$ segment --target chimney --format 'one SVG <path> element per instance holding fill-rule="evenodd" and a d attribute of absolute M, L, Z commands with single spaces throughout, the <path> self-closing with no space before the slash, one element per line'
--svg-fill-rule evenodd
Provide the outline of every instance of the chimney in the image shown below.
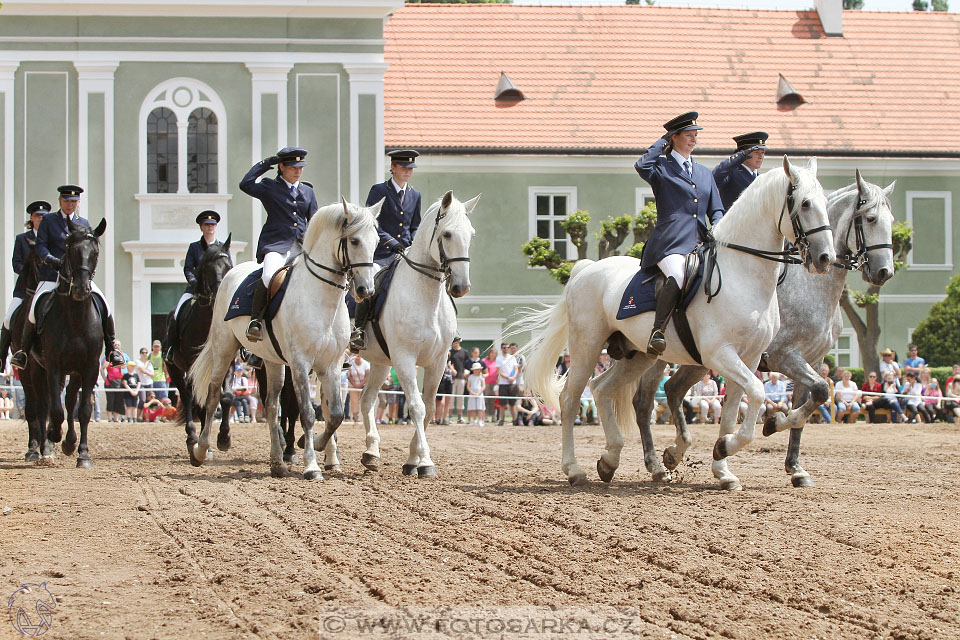
<path fill-rule="evenodd" d="M 842 0 L 815 0 L 815 7 L 824 32 L 827 37 L 843 37 L 842 16 L 843 11 Z"/>

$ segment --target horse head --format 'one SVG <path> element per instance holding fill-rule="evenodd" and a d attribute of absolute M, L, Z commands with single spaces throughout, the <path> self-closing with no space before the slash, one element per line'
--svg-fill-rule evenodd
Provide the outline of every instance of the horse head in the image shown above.
<path fill-rule="evenodd" d="M 452 191 L 447 191 L 438 203 L 431 207 L 428 214 L 436 208 L 435 224 L 431 235 L 430 254 L 439 264 L 445 278 L 446 289 L 449 295 L 456 298 L 466 295 L 470 289 L 469 252 L 472 239 L 475 234 L 475 230 L 469 218 L 481 195 L 462 203 L 454 197 Z"/>
<path fill-rule="evenodd" d="M 789 161 L 788 157 L 784 155 L 783 168 L 789 182 L 785 204 L 778 219 L 778 230 L 798 248 L 808 271 L 823 274 L 836 259 L 833 234 L 829 221 L 825 194 L 816 176 L 817 162 L 815 157 L 810 159 L 806 167 L 798 168 Z M 789 215 L 791 224 L 788 228 L 783 222 L 784 212 Z"/>
<path fill-rule="evenodd" d="M 846 249 L 862 260 L 862 276 L 864 281 L 879 286 L 891 278 L 894 272 L 894 260 L 892 240 L 892 228 L 894 220 L 889 199 L 895 187 L 895 181 L 884 189 L 863 179 L 858 168 L 856 174 L 857 198 L 855 211 L 845 236 Z M 854 231 L 854 245 L 850 246 L 850 226 Z"/>
<path fill-rule="evenodd" d="M 212 304 L 221 283 L 226 274 L 234 266 L 229 251 L 232 238 L 232 232 L 222 245 L 212 244 L 208 245 L 203 254 L 199 263 L 197 288 L 201 304 L 208 305 Z"/>
<path fill-rule="evenodd" d="M 68 221 L 68 237 L 66 241 L 66 250 L 61 261 L 60 275 L 62 281 L 66 282 L 73 300 L 79 302 L 86 300 L 92 292 L 92 282 L 97 266 L 99 254 L 99 243 L 98 239 L 103 233 L 107 224 L 104 217 L 95 229 L 83 224 L 77 224 L 72 221 Z"/>
<path fill-rule="evenodd" d="M 21 274 L 26 291 L 32 294 L 37 288 L 39 281 L 39 274 L 42 268 L 42 264 L 39 255 L 35 250 L 36 241 L 28 238 L 27 242 L 29 249 L 25 262 L 24 270 Z"/>
<path fill-rule="evenodd" d="M 351 283 L 351 294 L 357 300 L 363 300 L 374 293 L 374 269 L 373 256 L 379 243 L 379 235 L 377 231 L 377 221 L 384 199 L 371 206 L 366 207 L 350 204 L 341 195 L 341 205 L 344 218 L 338 255 L 341 263 L 341 269 L 347 272 Z"/>

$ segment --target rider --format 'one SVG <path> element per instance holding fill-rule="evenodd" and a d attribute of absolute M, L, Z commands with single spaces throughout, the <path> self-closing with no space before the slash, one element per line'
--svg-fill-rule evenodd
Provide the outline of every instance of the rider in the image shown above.
<path fill-rule="evenodd" d="M 218 212 L 210 210 L 204 210 L 196 218 L 196 223 L 200 226 L 202 237 L 189 245 L 184 263 L 183 271 L 187 282 L 187 287 L 179 300 L 173 313 L 169 318 L 166 332 L 167 342 L 166 361 L 172 361 L 174 352 L 179 346 L 179 332 L 177 326 L 177 315 L 185 302 L 191 299 L 196 292 L 197 280 L 197 271 L 201 259 L 208 246 L 220 246 L 222 243 L 216 239 L 217 226 L 221 218 Z"/>
<path fill-rule="evenodd" d="M 744 190 L 757 178 L 759 169 L 763 163 L 768 135 L 766 132 L 755 132 L 732 137 L 737 144 L 737 152 L 718 164 L 713 171 L 713 176 L 725 208 L 729 209 Z"/>
<path fill-rule="evenodd" d="M 647 353 L 660 356 L 666 348 L 665 331 L 673 311 L 679 302 L 684 281 L 685 255 L 693 251 L 699 240 L 706 236 L 708 220 L 711 226 L 721 220 L 724 210 L 713 175 L 707 167 L 692 161 L 690 156 L 697 143 L 698 131 L 703 129 L 697 124 L 698 112 L 687 112 L 662 125 L 668 132 L 649 147 L 647 151 L 635 164 L 636 171 L 652 186 L 657 206 L 657 223 L 645 246 L 641 261 L 641 269 L 659 268 L 666 278 L 657 298 L 654 324 L 647 347 Z"/>
<path fill-rule="evenodd" d="M 83 188 L 73 185 L 58 186 L 60 209 L 56 212 L 45 213 L 38 228 L 35 250 L 42 265 L 37 289 L 33 297 L 27 321 L 24 326 L 20 350 L 11 357 L 11 364 L 22 370 L 26 365 L 33 340 L 36 320 L 35 311 L 37 303 L 43 294 L 52 291 L 57 287 L 62 259 L 66 251 L 66 242 L 69 236 L 68 220 L 77 225 L 90 226 L 88 221 L 76 213 Z M 101 320 L 103 331 L 106 358 L 112 365 L 122 365 L 125 361 L 123 355 L 114 348 L 115 335 L 114 322 L 109 305 L 95 282 L 91 278 L 90 282 L 93 292 L 102 300 L 104 312 Z"/>
<path fill-rule="evenodd" d="M 15 285 L 11 302 L 8 307 L 0 333 L 0 368 L 5 364 L 11 340 L 10 322 L 14 313 L 27 295 L 25 277 L 23 269 L 31 250 L 31 246 L 36 240 L 36 231 L 43 216 L 51 211 L 51 204 L 45 201 L 34 201 L 25 208 L 29 216 L 26 225 L 27 231 L 16 236 L 12 262 L 14 271 L 19 276 Z"/>
<path fill-rule="evenodd" d="M 308 223 L 319 207 L 311 184 L 300 180 L 308 151 L 295 147 L 285 147 L 275 155 L 260 161 L 251 168 L 240 182 L 240 189 L 249 195 L 260 200 L 268 215 L 260 233 L 256 256 L 263 268 L 261 283 L 254 290 L 251 312 L 251 319 L 246 332 L 247 339 L 254 343 L 263 339 L 262 320 L 267 304 L 267 288 L 272 277 L 283 265 L 294 250 L 294 245 L 302 239 Z M 278 165 L 278 173 L 275 179 L 256 180 L 274 165 Z"/>
<path fill-rule="evenodd" d="M 379 183 L 372 186 L 367 197 L 366 206 L 371 206 L 384 199 L 378 218 L 378 231 L 380 241 L 374 255 L 374 262 L 381 268 L 388 266 L 397 256 L 410 246 L 420 224 L 421 216 L 421 193 L 408 184 L 416 166 L 416 159 L 420 154 L 415 150 L 398 150 L 387 153 L 391 158 L 391 169 L 392 177 L 383 183 Z M 354 354 L 365 348 L 365 337 L 363 329 L 367 317 L 358 314 L 350 340 L 350 349 Z"/>

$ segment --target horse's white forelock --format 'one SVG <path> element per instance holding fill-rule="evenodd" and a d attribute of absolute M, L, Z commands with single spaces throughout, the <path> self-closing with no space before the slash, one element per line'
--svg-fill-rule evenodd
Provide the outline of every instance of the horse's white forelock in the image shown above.
<path fill-rule="evenodd" d="M 755 212 L 770 211 L 775 207 L 779 208 L 785 200 L 788 181 L 786 174 L 779 168 L 760 175 L 752 185 L 744 191 L 713 229 L 714 238 L 721 241 L 730 241 L 735 238 L 749 236 L 757 223 Z M 805 171 L 797 167 L 798 173 Z M 776 226 L 776 219 L 772 222 Z"/>
<path fill-rule="evenodd" d="M 860 192 L 857 184 L 853 183 L 836 190 L 827 197 L 828 213 L 831 225 L 835 231 L 835 244 L 838 251 L 852 250 L 856 247 L 847 247 L 847 240 L 853 241 L 854 236 L 848 232 L 857 211 L 856 204 L 859 198 Z M 876 208 L 882 202 L 887 203 L 886 212 L 888 219 L 892 222 L 893 216 L 890 206 L 882 187 L 864 180 L 869 192 L 865 206 L 865 210 Z M 878 209 L 878 215 L 884 215 L 884 209 Z"/>
<path fill-rule="evenodd" d="M 351 222 L 344 226 L 346 216 L 341 202 L 320 207 L 309 222 L 303 241 L 304 250 L 310 252 L 321 236 L 327 229 L 335 229 L 339 235 L 346 237 L 369 228 L 376 228 L 376 219 L 364 208 L 351 204 L 347 205 L 353 214 Z"/>
<path fill-rule="evenodd" d="M 466 212 L 465 206 L 454 196 L 445 216 L 439 222 L 437 229 L 438 232 L 457 225 L 465 225 L 473 232 L 472 224 Z M 442 199 L 439 199 L 430 205 L 422 218 L 421 226 L 425 226 L 424 223 L 429 223 L 431 230 L 441 205 Z"/>

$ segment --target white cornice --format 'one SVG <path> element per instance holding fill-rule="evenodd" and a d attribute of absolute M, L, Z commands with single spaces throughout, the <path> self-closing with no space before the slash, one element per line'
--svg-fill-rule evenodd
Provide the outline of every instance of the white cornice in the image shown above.
<path fill-rule="evenodd" d="M 240 51 L 172 51 L 168 50 L 106 51 L 58 51 L 46 50 L 24 51 L 0 50 L 0 69 L 9 64 L 24 62 L 66 62 L 76 64 L 92 63 L 110 59 L 120 62 L 174 62 L 195 63 L 201 61 L 205 63 L 243 63 L 260 64 L 279 63 L 308 64 L 383 63 L 383 54 L 379 52 L 363 53 L 337 52 L 298 52 L 278 51 L 262 52 Z"/>
<path fill-rule="evenodd" d="M 4 15 L 57 16 L 103 16 L 216 17 L 275 17 L 322 18 L 384 18 L 404 5 L 402 0 L 133 0 L 22 0 L 5 0 L 2 11 Z"/>
<path fill-rule="evenodd" d="M 946 294 L 879 294 L 879 302 L 889 304 L 932 304 L 946 300 Z"/>
<path fill-rule="evenodd" d="M 162 46 L 179 44 L 202 45 L 274 45 L 278 46 L 295 45 L 324 46 L 343 46 L 347 45 L 364 46 L 385 46 L 385 40 L 377 38 L 340 39 L 324 38 L 280 38 L 258 37 L 174 37 L 152 36 L 43 36 L 43 42 L 48 45 L 103 44 L 158 44 Z M 0 36 L 0 43 L 20 44 L 27 43 L 36 44 L 37 36 Z"/>

